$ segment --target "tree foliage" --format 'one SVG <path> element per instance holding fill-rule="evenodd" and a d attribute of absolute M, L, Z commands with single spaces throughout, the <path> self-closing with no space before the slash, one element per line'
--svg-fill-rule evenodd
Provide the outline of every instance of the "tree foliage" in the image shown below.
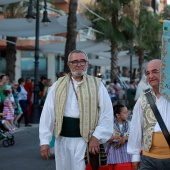
<path fill-rule="evenodd" d="M 139 78 L 143 77 L 142 76 L 143 70 L 142 65 L 144 61 L 144 59 L 148 60 L 161 57 L 160 56 L 160 52 L 161 36 L 161 25 L 158 20 L 160 20 L 159 19 L 158 15 L 153 13 L 153 12 L 148 11 L 143 7 L 141 7 L 140 12 L 138 19 L 139 22 L 137 28 L 136 27 L 136 32 L 134 40 L 134 47 L 135 51 L 139 58 Z"/>
<path fill-rule="evenodd" d="M 100 18 L 96 18 L 96 16 L 88 11 L 86 11 L 85 15 L 91 20 L 93 24 L 93 28 L 102 33 L 97 33 L 96 36 L 98 40 L 107 40 L 110 42 L 111 62 L 111 77 L 110 77 L 112 82 L 117 76 L 117 50 L 119 45 L 123 43 L 128 43 L 128 41 L 132 40 L 134 36 L 135 29 L 135 25 L 133 21 L 129 16 L 124 14 L 123 12 L 124 8 L 128 6 L 131 2 L 131 0 L 112 0 L 108 1 L 104 0 L 97 0 L 93 5 L 89 6 L 90 10 L 91 10 L 98 15 L 102 17 Z"/>

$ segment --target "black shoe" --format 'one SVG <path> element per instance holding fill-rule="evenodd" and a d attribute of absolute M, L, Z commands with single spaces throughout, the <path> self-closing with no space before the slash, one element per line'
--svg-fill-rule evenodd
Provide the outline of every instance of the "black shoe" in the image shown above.
<path fill-rule="evenodd" d="M 32 127 L 32 125 L 30 124 L 26 124 L 25 127 Z"/>

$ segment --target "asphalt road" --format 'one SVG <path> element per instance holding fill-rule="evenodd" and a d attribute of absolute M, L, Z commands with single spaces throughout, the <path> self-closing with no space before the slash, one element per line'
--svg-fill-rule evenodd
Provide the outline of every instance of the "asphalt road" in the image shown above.
<path fill-rule="evenodd" d="M 0 140 L 0 170 L 55 170 L 55 160 L 54 156 L 51 156 L 49 160 L 44 160 L 41 158 L 39 150 L 40 150 L 39 143 L 38 129 L 38 125 L 34 123 L 32 127 L 26 127 L 22 126 L 13 134 L 14 136 L 15 144 L 12 146 L 7 147 L 3 147 L 2 142 L 4 140 Z"/>

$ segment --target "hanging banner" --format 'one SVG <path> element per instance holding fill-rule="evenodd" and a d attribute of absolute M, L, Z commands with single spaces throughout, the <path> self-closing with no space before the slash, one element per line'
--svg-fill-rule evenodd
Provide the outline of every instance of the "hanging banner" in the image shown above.
<path fill-rule="evenodd" d="M 162 43 L 161 58 L 162 62 L 161 69 L 160 78 L 161 76 L 159 90 L 162 95 L 170 102 L 170 21 L 168 20 L 164 20 L 163 27 Z"/>

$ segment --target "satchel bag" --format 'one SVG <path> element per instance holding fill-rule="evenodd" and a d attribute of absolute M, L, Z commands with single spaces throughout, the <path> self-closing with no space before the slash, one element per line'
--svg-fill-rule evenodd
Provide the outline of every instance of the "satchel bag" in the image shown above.
<path fill-rule="evenodd" d="M 99 163 L 98 170 L 109 170 L 109 166 L 107 164 L 106 166 L 107 158 L 106 154 L 104 150 L 104 146 L 102 145 L 100 146 L 99 157 L 98 159 Z M 86 154 L 87 158 L 87 165 L 85 170 L 95 170 L 97 169 L 92 169 L 92 167 L 90 163 L 90 156 L 88 147 L 87 145 L 87 150 Z M 103 163 L 101 162 L 105 162 L 105 166 Z"/>
<path fill-rule="evenodd" d="M 162 131 L 162 133 L 163 133 L 166 140 L 170 148 L 170 135 L 164 122 L 162 118 L 156 105 L 155 104 L 155 103 L 152 97 L 151 90 L 152 89 L 146 89 L 145 92 L 146 98 L 147 96 L 148 101 L 150 104 L 152 110 L 155 116 Z"/>

